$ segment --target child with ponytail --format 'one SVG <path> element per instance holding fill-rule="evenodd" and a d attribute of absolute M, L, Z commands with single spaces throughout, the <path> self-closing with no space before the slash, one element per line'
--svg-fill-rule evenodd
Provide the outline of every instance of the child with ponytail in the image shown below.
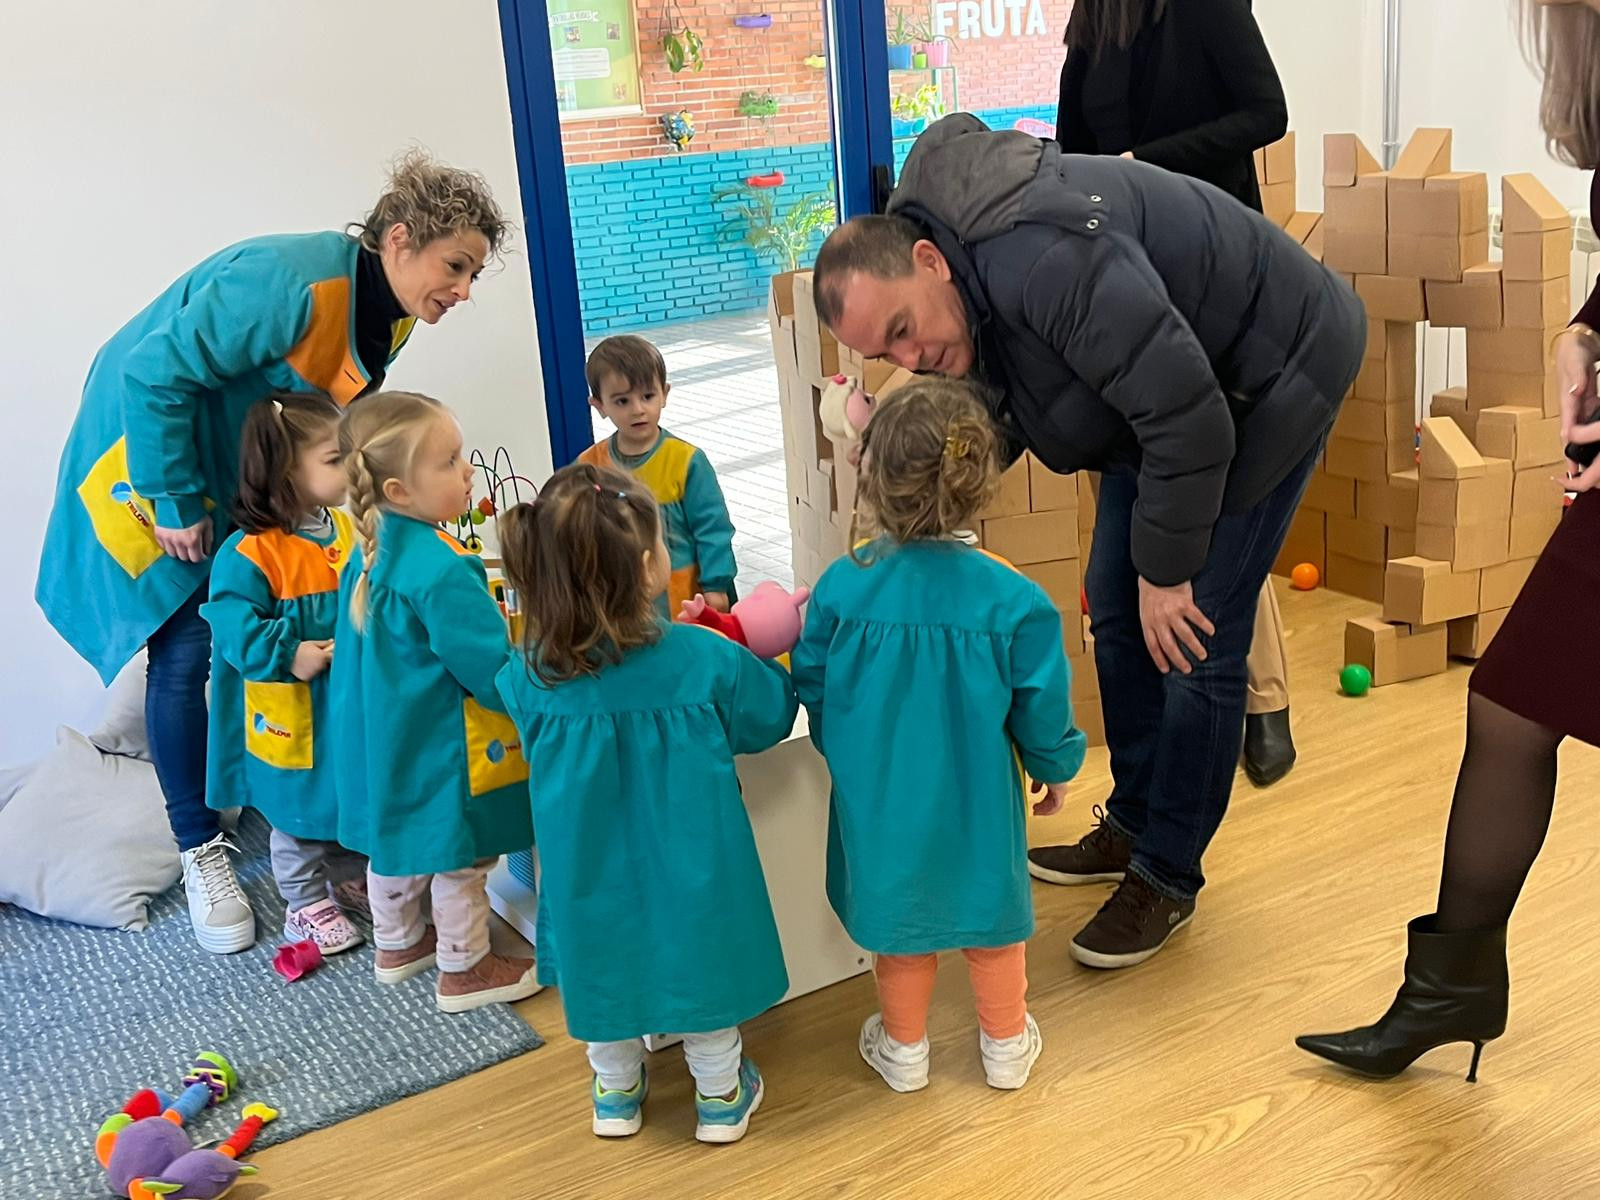
<path fill-rule="evenodd" d="M 533 844 L 527 797 L 528 765 L 494 684 L 511 651 L 503 617 L 488 589 L 484 563 L 438 525 L 470 508 L 473 470 L 463 453 L 461 426 L 436 400 L 412 393 L 386 391 L 358 401 L 347 410 L 339 433 L 360 547 L 342 582 L 333 691 L 341 731 L 338 767 L 340 840 L 370 857 L 369 884 L 379 983 L 398 983 L 437 965 L 436 1003 L 450 1013 L 526 998 L 539 990 L 531 960 L 497 955 L 490 950 L 486 876 L 499 855 Z M 424 924 L 421 896 L 431 889 L 433 927 Z"/>
<path fill-rule="evenodd" d="M 1041 815 L 1059 810 L 1067 782 L 1083 763 L 1085 737 L 1073 726 L 1060 616 L 1044 590 L 1013 568 L 962 539 L 998 484 L 996 435 L 971 384 L 921 377 L 879 402 L 863 435 L 858 499 L 870 537 L 822 574 L 792 661 L 795 684 L 809 712 L 811 733 L 833 776 L 826 885 L 831 904 L 854 941 L 874 953 L 881 1012 L 866 1019 L 858 1041 L 861 1055 L 895 1091 L 916 1091 L 928 1083 L 927 1017 L 939 951 L 960 949 L 967 960 L 978 1008 L 980 1054 L 990 1086 L 1010 1090 L 1023 1086 L 1043 1043 L 1026 1006 L 1025 939 L 1034 931 L 1028 872 L 1023 771 L 1048 793 L 1033 809 Z"/>

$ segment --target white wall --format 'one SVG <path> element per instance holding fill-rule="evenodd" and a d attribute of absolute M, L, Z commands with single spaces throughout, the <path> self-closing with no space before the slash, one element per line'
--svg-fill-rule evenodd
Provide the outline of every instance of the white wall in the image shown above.
<path fill-rule="evenodd" d="M 34 577 L 61 444 L 74 414 L 83 377 L 98 345 L 173 278 L 215 249 L 252 235 L 337 227 L 363 215 L 378 194 L 388 158 L 417 141 L 447 161 L 483 171 L 509 215 L 521 220 L 499 29 L 493 4 L 442 6 L 420 0 L 276 0 L 272 4 L 219 5 L 212 0 L 148 0 L 139 4 L 9 4 L 0 31 L 0 157 L 6 168 L 0 211 L 5 250 L 0 275 L 0 433 L 9 445 L 1 472 L 0 583 L 0 765 L 28 760 L 48 746 L 56 723 L 92 721 L 102 697 L 96 676 L 56 636 L 31 601 Z M 473 302 L 414 334 L 390 381 L 437 395 L 462 414 L 469 445 L 508 445 L 522 473 L 541 480 L 551 468 L 526 258 L 514 251 L 500 272 L 485 274 Z"/>

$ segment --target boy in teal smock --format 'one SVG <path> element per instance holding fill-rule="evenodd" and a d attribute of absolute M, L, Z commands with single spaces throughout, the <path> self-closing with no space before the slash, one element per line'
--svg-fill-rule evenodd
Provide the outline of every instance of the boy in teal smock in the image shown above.
<path fill-rule="evenodd" d="M 348 411 L 340 432 L 361 551 L 342 578 L 332 697 L 338 730 L 339 841 L 370 856 L 369 886 L 379 982 L 398 983 L 438 964 L 437 1005 L 447 1013 L 521 999 L 538 991 L 533 962 L 490 952 L 486 876 L 498 856 L 533 844 L 527 793 L 528 765 L 496 690 L 495 677 L 510 655 L 504 619 L 489 592 L 483 562 L 436 524 L 470 509 L 473 470 L 462 451 L 461 428 L 438 402 L 413 394 L 390 391 L 364 400 Z M 424 923 L 420 898 L 431 887 L 433 930 Z"/>
<path fill-rule="evenodd" d="M 366 913 L 365 860 L 338 845 L 333 733 L 329 721 L 327 669 L 332 656 L 340 575 L 355 545 L 351 519 L 338 509 L 347 492 L 337 439 L 339 409 L 322 395 L 281 393 L 259 403 L 247 416 L 240 448 L 240 493 L 234 516 L 241 528 L 218 550 L 202 615 L 212 628 L 212 688 L 206 790 L 211 807 L 253 806 L 269 821 L 273 874 L 287 907 L 283 934 L 288 941 L 312 940 L 329 956 L 355 947 L 363 941 L 341 904 Z"/>
<path fill-rule="evenodd" d="M 1049 788 L 1035 813 L 1055 812 L 1084 756 L 1085 738 L 1073 725 L 1059 613 L 1041 588 L 1004 562 L 957 539 L 970 527 L 998 481 L 995 437 L 986 412 L 967 384 L 920 378 L 881 402 L 864 432 L 859 498 L 880 536 L 827 569 L 815 590 L 792 662 L 796 687 L 810 714 L 812 736 L 833 774 L 826 885 L 831 904 L 854 941 L 875 953 L 881 1009 L 863 1024 L 859 1052 L 895 1091 L 913 1091 L 928 1083 L 926 1020 L 939 950 L 962 949 L 967 959 L 978 1006 L 981 1054 L 991 1087 L 1021 1088 L 1041 1048 L 1040 1033 L 1026 1007 L 1025 940 L 1033 932 L 1022 771 Z"/>
<path fill-rule="evenodd" d="M 658 602 L 658 610 L 670 620 L 677 620 L 683 603 L 702 593 L 710 607 L 726 614 L 735 598 L 734 528 L 714 471 L 704 452 L 660 428 L 661 413 L 670 390 L 661 351 L 641 337 L 625 335 L 605 339 L 592 352 L 585 367 L 593 409 L 614 424 L 617 433 L 581 454 L 579 461 L 601 468 L 613 467 L 631 473 L 649 489 L 661 511 L 672 571 L 668 586 Z"/>
<path fill-rule="evenodd" d="M 538 771 L 529 788 L 541 864 L 538 916 L 540 979 L 559 986 L 570 1034 L 589 1042 L 594 1133 L 624 1137 L 639 1130 L 648 1083 L 643 1067 L 645 1033 L 681 1033 L 697 1092 L 697 1138 L 711 1143 L 738 1141 L 763 1096 L 762 1075 L 744 1055 L 738 1025 L 781 1000 L 789 980 L 733 757 L 768 749 L 791 732 L 798 704 L 787 673 L 708 629 L 662 622 L 655 606 L 671 572 L 657 507 L 646 488 L 622 472 L 578 463 L 551 478 L 536 504 L 515 507 L 500 520 L 506 571 L 523 604 L 528 644 L 500 673 L 500 691 Z"/>

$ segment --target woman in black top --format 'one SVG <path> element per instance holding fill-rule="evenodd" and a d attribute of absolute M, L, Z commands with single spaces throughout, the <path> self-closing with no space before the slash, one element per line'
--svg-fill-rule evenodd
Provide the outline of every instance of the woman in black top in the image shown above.
<path fill-rule="evenodd" d="M 1258 211 L 1262 210 L 1252 152 L 1283 137 L 1288 121 L 1279 79 L 1246 0 L 1077 0 L 1066 30 L 1068 53 L 1062 72 L 1056 138 L 1071 153 L 1124 155 L 1209 182 Z M 1269 786 L 1289 772 L 1296 754 L 1290 730 L 1281 618 L 1269 580 L 1261 595 L 1250 660 L 1244 760 L 1247 774 L 1257 786 Z M 1074 873 L 1049 870 L 1063 852 L 1041 850 L 1040 878 L 1057 879 Z"/>

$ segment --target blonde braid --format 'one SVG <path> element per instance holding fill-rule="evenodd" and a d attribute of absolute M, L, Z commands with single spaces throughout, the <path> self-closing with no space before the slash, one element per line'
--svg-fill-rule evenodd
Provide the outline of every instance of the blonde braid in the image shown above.
<path fill-rule="evenodd" d="M 360 539 L 363 557 L 362 571 L 353 588 L 350 604 L 350 613 L 353 626 L 359 631 L 363 629 L 365 622 L 370 573 L 378 552 L 378 494 L 364 451 L 358 449 L 351 454 L 346 464 L 350 487 L 348 500 L 354 524 Z"/>

